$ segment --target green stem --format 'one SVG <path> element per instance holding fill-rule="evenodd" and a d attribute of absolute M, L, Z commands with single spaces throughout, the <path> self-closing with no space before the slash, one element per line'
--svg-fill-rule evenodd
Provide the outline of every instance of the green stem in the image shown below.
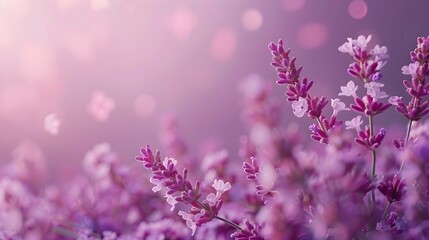
<path fill-rule="evenodd" d="M 409 120 L 408 127 L 407 126 L 407 131 L 405 140 L 405 144 L 406 146 L 408 142 L 410 137 L 410 134 L 412 126 L 413 120 Z"/>
<path fill-rule="evenodd" d="M 373 178 L 375 176 L 376 160 L 376 154 L 375 149 L 372 149 L 372 165 L 371 172 Z M 374 135 L 373 117 L 374 116 L 369 116 L 369 123 L 370 137 L 372 138 Z"/>
<path fill-rule="evenodd" d="M 410 137 L 410 134 L 412 126 L 413 120 L 410 119 L 408 124 L 407 131 L 404 144 L 404 148 L 407 145 Z M 405 158 L 403 158 L 401 162 L 401 164 L 399 172 L 402 172 L 404 165 L 405 162 Z"/>
<path fill-rule="evenodd" d="M 326 134 L 327 134 L 327 131 L 319 117 L 316 118 L 316 119 L 319 125 Z"/>
<path fill-rule="evenodd" d="M 372 161 L 371 166 L 371 175 L 374 179 L 375 176 L 376 162 L 376 153 L 375 149 L 371 149 L 371 157 Z M 374 135 L 373 116 L 372 115 L 370 116 L 369 117 L 369 123 L 370 137 L 372 138 Z M 371 195 L 372 207 L 375 208 L 375 192 L 373 188 Z"/>
<path fill-rule="evenodd" d="M 232 227 L 234 227 L 236 229 L 242 231 L 240 230 L 244 230 L 241 227 L 231 221 L 228 220 L 218 216 L 213 217 L 219 220 L 224 222 Z"/>
<path fill-rule="evenodd" d="M 231 221 L 216 215 L 213 217 L 219 220 L 224 222 L 234 228 L 240 231 L 243 230 L 240 226 Z M 202 203 L 197 200 L 196 202 L 199 206 L 207 211 L 210 211 L 210 209 L 207 209 Z"/>
<path fill-rule="evenodd" d="M 382 220 L 384 220 L 384 219 L 391 204 L 391 202 L 389 201 L 385 208 L 382 216 Z"/>

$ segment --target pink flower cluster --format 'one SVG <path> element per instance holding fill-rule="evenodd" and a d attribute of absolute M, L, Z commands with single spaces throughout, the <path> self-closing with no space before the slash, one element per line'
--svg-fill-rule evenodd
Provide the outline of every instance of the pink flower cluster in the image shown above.
<path fill-rule="evenodd" d="M 245 173 L 239 174 L 235 171 L 222 175 L 234 180 L 227 188 L 230 192 L 229 203 L 239 202 L 245 212 L 228 218 L 219 217 L 222 205 L 212 209 L 209 201 L 220 193 L 210 193 L 201 203 L 200 182 L 196 183 L 194 187 L 184 179 L 189 175 L 186 169 L 181 176 L 176 171 L 176 160 L 167 159 L 162 164 L 158 153 L 153 157 L 149 148 L 142 149 L 142 156 L 136 157 L 153 172 L 152 182 L 159 188 L 167 188 L 167 193 L 180 191 L 180 194 L 167 201 L 191 206 L 191 212 L 178 211 L 195 234 L 196 226 L 203 226 L 215 219 L 232 228 L 231 238 L 240 239 L 425 239 L 429 237 L 426 226 L 429 219 L 427 187 L 429 183 L 429 175 L 426 170 L 429 141 L 429 123 L 416 124 L 427 111 L 427 102 L 422 99 L 429 93 L 426 81 L 429 38 L 419 38 L 417 48 L 411 53 L 413 64 L 402 69 L 404 73 L 412 76 L 412 82 L 403 81 L 412 100 L 405 109 L 401 97 L 389 97 L 383 89 L 381 69 L 387 64 L 387 47 L 377 45 L 371 49 L 367 48 L 372 36 L 360 36 L 356 39 L 349 38 L 338 50 L 350 56 L 353 61 L 348 68 L 349 75 L 358 81 L 366 91 L 361 95 L 358 91 L 359 87 L 353 79 L 340 88 L 339 96 L 354 97 L 349 107 L 338 98 L 331 99 L 309 95 L 314 82 L 300 76 L 303 70 L 302 66 L 296 67 L 296 57 L 290 57 L 291 49 L 285 49 L 282 40 L 268 45 L 273 57 L 271 65 L 277 70 L 278 84 L 286 86 L 285 94 L 292 107 L 293 112 L 298 118 L 306 115 L 317 122 L 310 125 L 310 138 L 325 145 L 326 152 L 304 148 L 298 129 L 292 126 L 285 128 L 281 126 L 279 103 L 269 97 L 270 88 L 254 76 L 242 85 L 245 98 L 245 112 L 250 134 L 241 137 L 239 155 L 243 161 L 242 168 Z M 379 118 L 392 105 L 410 121 L 405 139 L 386 144 L 387 125 L 376 130 L 375 117 Z M 358 116 L 344 122 L 339 119 L 339 112 L 354 110 Z M 326 117 L 325 109 L 329 102 L 332 108 L 332 116 Z M 349 129 L 356 130 L 356 137 L 352 140 Z M 363 118 L 367 118 L 367 123 L 362 130 Z"/>
<path fill-rule="evenodd" d="M 25 142 L 15 150 L 12 161 L 0 169 L 0 239 L 78 239 L 82 240 L 193 239 L 304 239 L 429 239 L 429 123 L 421 119 L 428 113 L 428 82 L 429 38 L 418 38 L 416 49 L 411 52 L 411 64 L 402 68 L 402 72 L 412 79 L 403 82 L 410 100 L 407 105 L 401 97 L 388 95 L 384 90 L 382 70 L 387 62 L 388 55 L 386 46 L 368 47 L 371 37 L 360 36 L 356 39 L 349 38 L 338 50 L 352 59 L 347 71 L 353 79 L 339 86 L 339 94 L 332 99 L 311 94 L 311 89 L 317 82 L 301 77 L 303 70 L 281 40 L 269 45 L 279 85 L 285 87 L 286 101 L 291 102 L 293 115 L 300 117 L 306 115 L 314 122 L 309 126 L 310 136 L 316 142 L 307 143 L 298 125 L 282 123 L 282 101 L 272 97 L 272 85 L 256 75 L 250 76 L 240 87 L 243 97 L 243 112 L 247 133 L 240 137 L 237 155 L 220 146 L 212 147 L 200 155 L 194 155 L 180 132 L 176 119 L 170 116 L 164 120 L 161 138 L 167 157 L 162 159 L 159 151 L 153 151 L 149 145 L 142 148 L 133 165 L 128 161 L 122 161 L 107 143 L 98 144 L 88 151 L 82 162 L 82 173 L 70 176 L 68 181 L 46 185 L 47 165 L 42 151 L 34 144 Z M 383 115 L 392 106 L 409 121 L 403 132 L 383 125 Z M 47 131 L 56 134 L 55 116 L 47 119 Z M 340 119 L 342 110 L 357 114 L 351 119 Z M 389 134 L 395 130 L 405 138 L 393 139 Z M 333 112 L 326 110 L 329 104 Z"/>

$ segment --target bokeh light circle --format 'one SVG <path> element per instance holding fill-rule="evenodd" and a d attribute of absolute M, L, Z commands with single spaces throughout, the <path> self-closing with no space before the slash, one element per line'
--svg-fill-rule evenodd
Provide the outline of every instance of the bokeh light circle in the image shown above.
<path fill-rule="evenodd" d="M 327 27 L 324 24 L 316 22 L 314 23 L 310 23 L 305 25 L 300 28 L 297 35 L 297 39 L 298 43 L 302 48 L 309 49 L 315 49 L 320 47 L 327 41 L 328 35 Z"/>
<path fill-rule="evenodd" d="M 257 30 L 261 27 L 263 22 L 263 18 L 261 13 L 259 10 L 255 9 L 247 9 L 243 14 L 241 20 L 243 26 L 246 30 L 253 31 Z"/>
<path fill-rule="evenodd" d="M 226 27 L 219 30 L 218 31 L 213 38 L 211 44 L 211 53 L 214 58 L 218 60 L 223 61 L 230 59 L 234 54 L 237 46 L 237 38 L 236 34 L 233 29 L 229 27 Z"/>
<path fill-rule="evenodd" d="M 351 17 L 355 19 L 363 19 L 367 14 L 368 8 L 366 2 L 362 0 L 354 0 L 352 1 L 351 1 L 348 7 L 348 11 Z"/>
<path fill-rule="evenodd" d="M 288 11 L 297 11 L 301 9 L 305 4 L 306 0 L 282 0 L 282 4 L 284 8 Z"/>

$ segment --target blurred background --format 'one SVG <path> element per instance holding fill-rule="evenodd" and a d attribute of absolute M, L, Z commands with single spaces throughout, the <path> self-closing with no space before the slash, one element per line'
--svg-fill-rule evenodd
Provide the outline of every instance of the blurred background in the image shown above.
<path fill-rule="evenodd" d="M 403 94 L 401 67 L 409 63 L 409 52 L 415 48 L 417 36 L 428 36 L 427 15 L 429 0 L 402 1 L 398 0 L 278 0 L 274 1 L 240 0 L 192 1 L 176 0 L 0 0 L 0 165 L 9 162 L 24 149 L 32 149 L 48 161 L 51 178 L 56 178 L 58 170 L 78 170 L 85 153 L 98 143 L 108 142 L 123 160 L 132 163 L 140 147 L 148 143 L 160 148 L 160 134 L 165 116 L 176 116 L 181 134 L 191 150 L 198 154 L 200 150 L 213 145 L 226 148 L 235 157 L 240 136 L 246 132 L 246 126 L 243 122 L 243 104 L 240 83 L 249 78 L 258 78 L 273 85 L 272 97 L 284 102 L 283 125 L 298 122 L 305 132 L 310 121 L 295 118 L 283 94 L 283 88 L 275 85 L 276 75 L 269 63 L 271 58 L 267 46 L 269 42 L 282 38 L 304 68 L 303 75 L 315 81 L 314 93 L 334 98 L 338 94 L 340 85 L 344 85 L 351 79 L 345 71 L 351 60 L 336 49 L 350 37 L 355 38 L 361 34 L 373 36 L 373 45 L 379 43 L 388 47 L 390 59 L 383 72 L 388 95 L 399 95 Z M 394 117 L 383 121 L 387 124 L 404 121 L 392 110 L 388 111 Z"/>

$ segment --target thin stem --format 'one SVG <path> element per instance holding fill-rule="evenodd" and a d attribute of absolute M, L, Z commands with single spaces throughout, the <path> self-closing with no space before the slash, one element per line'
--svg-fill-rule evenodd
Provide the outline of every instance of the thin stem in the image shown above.
<path fill-rule="evenodd" d="M 371 172 L 373 178 L 375 175 L 376 159 L 376 154 L 375 149 L 370 150 L 372 151 L 372 165 Z M 372 138 L 374 135 L 373 117 L 374 116 L 369 116 L 369 123 L 370 137 Z"/>
<path fill-rule="evenodd" d="M 242 229 L 241 227 L 231 221 L 216 215 L 213 217 L 219 220 L 224 222 L 232 227 L 234 227 L 236 229 L 241 231 Z M 210 211 L 210 209 L 207 209 L 202 203 L 197 200 L 196 202 L 201 208 L 207 210 L 205 211 Z"/>
<path fill-rule="evenodd" d="M 316 119 L 319 125 L 326 134 L 327 134 L 327 131 L 322 122 L 320 119 L 320 117 L 317 117 Z"/>
<path fill-rule="evenodd" d="M 406 146 L 408 142 L 410 137 L 410 134 L 412 126 L 413 120 L 409 120 L 408 127 L 407 126 L 407 131 L 405 140 L 405 144 Z"/>
<path fill-rule="evenodd" d="M 213 217 L 219 220 L 224 222 L 232 227 L 233 227 L 238 230 L 240 231 L 243 230 L 241 227 L 233 222 L 219 216 L 217 216 Z"/>
<path fill-rule="evenodd" d="M 410 137 L 410 134 L 412 126 L 413 120 L 410 119 L 408 124 L 406 136 L 405 138 L 404 147 L 407 145 Z M 405 158 L 403 158 L 401 162 L 401 164 L 399 172 L 402 172 L 405 162 Z"/>
<path fill-rule="evenodd" d="M 376 154 L 375 149 L 371 149 L 371 157 L 372 161 L 371 166 L 371 176 L 374 177 L 375 177 L 376 159 Z M 372 138 L 374 135 L 373 117 L 374 116 L 370 115 L 369 118 L 370 137 Z M 375 192 L 373 188 L 371 195 L 371 199 L 373 208 L 375 208 Z"/>
<path fill-rule="evenodd" d="M 382 220 L 384 220 L 384 219 L 391 204 L 391 202 L 389 201 L 385 208 L 382 216 Z"/>

